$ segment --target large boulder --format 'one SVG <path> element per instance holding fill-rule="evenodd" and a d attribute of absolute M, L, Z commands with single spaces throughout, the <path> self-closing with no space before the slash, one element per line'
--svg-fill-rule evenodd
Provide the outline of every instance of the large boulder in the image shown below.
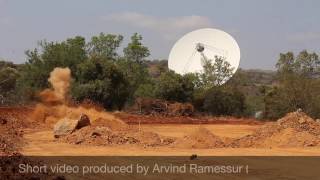
<path fill-rule="evenodd" d="M 53 132 L 55 138 L 58 138 L 62 136 L 70 134 L 76 130 L 86 126 L 90 125 L 90 121 L 87 115 L 83 114 L 78 118 L 76 119 L 64 118 L 58 121 L 54 126 Z"/>

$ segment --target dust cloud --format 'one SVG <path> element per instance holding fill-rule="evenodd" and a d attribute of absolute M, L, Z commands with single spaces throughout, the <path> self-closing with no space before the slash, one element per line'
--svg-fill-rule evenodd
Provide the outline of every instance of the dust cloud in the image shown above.
<path fill-rule="evenodd" d="M 71 70 L 68 68 L 64 68 L 56 67 L 50 74 L 48 81 L 51 85 L 51 88 L 48 88 L 39 93 L 42 102 L 37 104 L 34 109 L 31 117 L 33 121 L 50 127 L 58 121 L 63 118 L 75 119 L 80 117 L 82 113 L 85 114 L 89 117 L 93 124 L 96 122 L 100 124 L 104 124 L 108 125 L 112 129 L 118 129 L 124 127 L 126 127 L 126 123 L 117 118 L 112 114 L 103 110 L 103 108 L 97 108 L 95 104 L 89 105 L 88 104 L 82 105 L 83 104 L 77 105 L 68 98 L 69 96 L 69 91 L 72 77 L 71 76 Z"/>
<path fill-rule="evenodd" d="M 50 78 L 49 76 L 48 80 L 53 88 L 47 89 L 46 89 L 40 93 L 41 100 L 46 103 L 56 103 L 58 102 L 65 103 L 67 94 L 68 94 L 70 86 L 71 76 L 71 72 L 69 68 L 62 68 L 56 67 L 50 74 Z"/>

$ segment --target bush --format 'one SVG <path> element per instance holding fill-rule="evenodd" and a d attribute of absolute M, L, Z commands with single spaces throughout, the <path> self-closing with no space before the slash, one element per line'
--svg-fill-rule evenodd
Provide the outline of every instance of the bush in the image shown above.
<path fill-rule="evenodd" d="M 240 92 L 236 90 L 231 89 L 227 89 L 223 87 L 214 87 L 207 91 L 203 104 L 203 109 L 207 112 L 213 115 L 236 115 L 238 116 L 243 114 L 245 110 L 245 96 Z"/>
<path fill-rule="evenodd" d="M 155 92 L 156 97 L 162 99 L 172 101 L 184 102 L 192 100 L 194 88 L 194 85 L 192 77 L 187 75 L 183 76 L 177 74 L 172 71 L 169 71 L 164 73 L 160 76 L 156 85 Z"/>
<path fill-rule="evenodd" d="M 139 97 L 146 98 L 154 98 L 155 96 L 155 89 L 154 85 L 150 83 L 151 84 L 141 84 L 135 92 L 134 95 L 135 98 Z"/>
<path fill-rule="evenodd" d="M 101 104 L 106 108 L 113 109 L 121 109 L 124 105 L 127 99 L 129 91 L 127 88 L 128 83 L 124 77 L 123 73 L 119 69 L 112 61 L 105 60 L 99 59 L 91 59 L 79 64 L 78 69 L 76 73 L 76 78 L 74 83 L 73 83 L 71 92 L 74 99 L 78 101 L 82 101 L 86 99 L 90 99 L 94 102 Z"/>

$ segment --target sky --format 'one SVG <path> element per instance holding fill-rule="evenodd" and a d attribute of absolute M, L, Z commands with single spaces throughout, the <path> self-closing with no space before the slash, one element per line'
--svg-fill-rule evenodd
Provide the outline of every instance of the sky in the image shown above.
<path fill-rule="evenodd" d="M 79 35 L 87 38 L 87 40 L 101 32 L 116 34 L 122 34 L 125 38 L 123 46 L 127 44 L 132 34 L 138 32 L 144 37 L 143 42 L 151 51 L 150 59 L 167 59 L 171 48 L 178 39 L 188 32 L 201 28 L 215 28 L 223 30 L 233 36 L 238 43 L 241 50 L 241 58 L 240 67 L 247 69 L 273 69 L 280 53 L 290 51 L 297 53 L 303 50 L 320 53 L 320 1 L 314 0 L 223 0 L 104 0 L 4 0 L 0 0 L 0 59 L 4 59 L 19 63 L 26 62 L 25 50 L 36 48 L 39 41 L 45 39 L 49 41 L 61 41 Z"/>

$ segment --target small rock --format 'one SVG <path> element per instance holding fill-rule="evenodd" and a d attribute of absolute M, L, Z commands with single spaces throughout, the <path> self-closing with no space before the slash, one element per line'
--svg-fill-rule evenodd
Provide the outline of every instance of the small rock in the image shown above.
<path fill-rule="evenodd" d="M 2 117 L 0 117 L 0 124 L 5 125 L 3 124 L 7 124 L 7 119 Z"/>
<path fill-rule="evenodd" d="M 197 154 L 193 154 L 190 156 L 190 160 L 194 160 L 197 159 L 198 155 L 197 157 Z"/>
<path fill-rule="evenodd" d="M 78 122 L 76 129 L 81 129 L 83 127 L 91 125 L 90 124 L 90 120 L 88 116 L 84 114 L 82 114 L 79 119 Z"/>
<path fill-rule="evenodd" d="M 304 119 L 299 119 L 299 121 L 297 121 L 301 124 L 305 123 L 307 121 Z"/>
<path fill-rule="evenodd" d="M 102 135 L 98 132 L 92 132 L 91 135 L 91 137 L 95 137 L 100 136 Z"/>

